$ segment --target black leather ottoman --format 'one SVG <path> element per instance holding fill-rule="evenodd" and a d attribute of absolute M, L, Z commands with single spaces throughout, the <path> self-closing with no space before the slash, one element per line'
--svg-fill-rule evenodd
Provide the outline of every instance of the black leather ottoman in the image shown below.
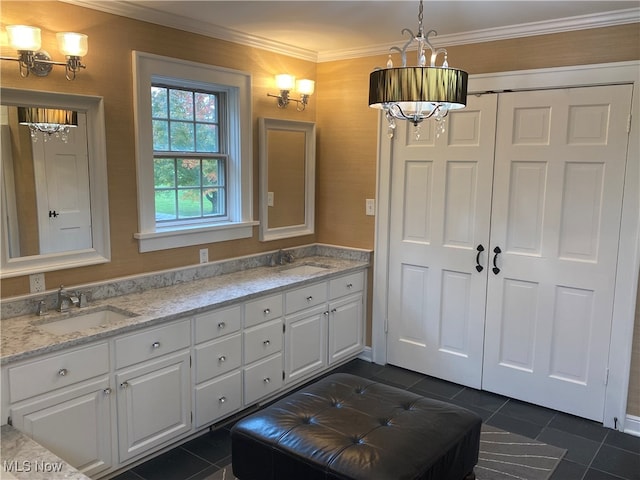
<path fill-rule="evenodd" d="M 481 419 L 474 413 L 457 406 L 419 396 L 410 392 L 348 374 L 333 374 L 237 422 L 231 431 L 233 473 L 240 480 L 333 480 L 341 479 L 382 480 L 460 480 L 474 478 L 473 469 L 478 459 Z"/>

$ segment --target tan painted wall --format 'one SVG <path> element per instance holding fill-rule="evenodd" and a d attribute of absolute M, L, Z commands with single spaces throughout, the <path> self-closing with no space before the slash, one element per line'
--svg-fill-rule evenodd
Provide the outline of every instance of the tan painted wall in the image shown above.
<path fill-rule="evenodd" d="M 385 64 L 386 56 L 315 64 L 260 50 L 62 3 L 2 0 L 2 25 L 17 23 L 36 25 L 43 29 L 43 47 L 59 60 L 54 32 L 70 30 L 89 34 L 89 54 L 84 58 L 88 68 L 73 82 L 66 81 L 61 69 L 56 68 L 49 77 L 20 79 L 14 62 L 0 62 L 2 85 L 18 88 L 101 95 L 105 101 L 112 254 L 112 262 L 104 265 L 47 273 L 45 279 L 49 288 L 61 283 L 72 285 L 193 264 L 197 263 L 199 246 L 140 254 L 132 234 L 137 231 L 136 193 L 131 66 L 131 50 L 138 50 L 247 71 L 253 76 L 254 154 L 254 179 L 258 176 L 257 117 L 264 116 L 317 122 L 316 235 L 263 244 L 257 240 L 257 228 L 252 239 L 208 245 L 210 258 L 214 260 L 319 241 L 325 243 L 372 249 L 374 242 L 374 217 L 365 216 L 365 198 L 375 198 L 376 172 L 377 112 L 367 107 L 368 75 L 373 68 Z M 454 47 L 449 49 L 450 63 L 472 74 L 571 65 L 600 63 L 640 59 L 640 26 L 634 24 L 622 26 Z M 306 111 L 278 110 L 265 93 L 275 93 L 272 77 L 281 71 L 316 80 L 316 90 Z M 28 293 L 28 277 L 1 280 L 2 298 Z M 634 351 L 635 369 L 640 349 L 637 327 Z M 630 411 L 640 412 L 640 398 L 630 401 Z M 632 377 L 631 391 L 638 391 L 639 378 Z M 256 219 L 258 184 L 254 185 Z M 14 54 L 5 47 L 2 55 Z M 6 35 L 0 43 L 6 47 Z"/>

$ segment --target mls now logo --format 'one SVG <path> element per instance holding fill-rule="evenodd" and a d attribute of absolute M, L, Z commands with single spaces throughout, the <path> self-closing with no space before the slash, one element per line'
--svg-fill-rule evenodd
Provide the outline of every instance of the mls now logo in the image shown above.
<path fill-rule="evenodd" d="M 45 472 L 43 473 L 54 473 L 62 471 L 63 466 L 62 462 L 31 461 L 29 460 L 21 461 L 13 460 L 11 461 L 3 460 L 3 470 L 7 472 L 16 473 Z"/>

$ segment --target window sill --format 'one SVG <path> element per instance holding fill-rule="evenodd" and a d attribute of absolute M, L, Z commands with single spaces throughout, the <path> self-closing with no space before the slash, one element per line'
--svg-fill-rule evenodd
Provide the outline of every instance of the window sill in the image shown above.
<path fill-rule="evenodd" d="M 256 221 L 247 221 L 243 222 L 239 222 L 220 224 L 213 226 L 192 226 L 172 227 L 169 229 L 159 229 L 149 232 L 134 233 L 134 237 L 139 241 L 139 252 L 141 253 L 195 245 L 226 241 L 244 238 L 249 238 L 253 236 L 253 227 L 260 224 Z"/>

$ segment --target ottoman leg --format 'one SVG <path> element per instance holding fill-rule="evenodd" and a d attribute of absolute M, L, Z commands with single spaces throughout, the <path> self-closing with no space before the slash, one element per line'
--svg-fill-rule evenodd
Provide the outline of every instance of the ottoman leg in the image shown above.
<path fill-rule="evenodd" d="M 474 480 L 476 479 L 476 475 L 475 475 L 474 471 L 472 471 L 466 475 L 463 480 Z"/>

